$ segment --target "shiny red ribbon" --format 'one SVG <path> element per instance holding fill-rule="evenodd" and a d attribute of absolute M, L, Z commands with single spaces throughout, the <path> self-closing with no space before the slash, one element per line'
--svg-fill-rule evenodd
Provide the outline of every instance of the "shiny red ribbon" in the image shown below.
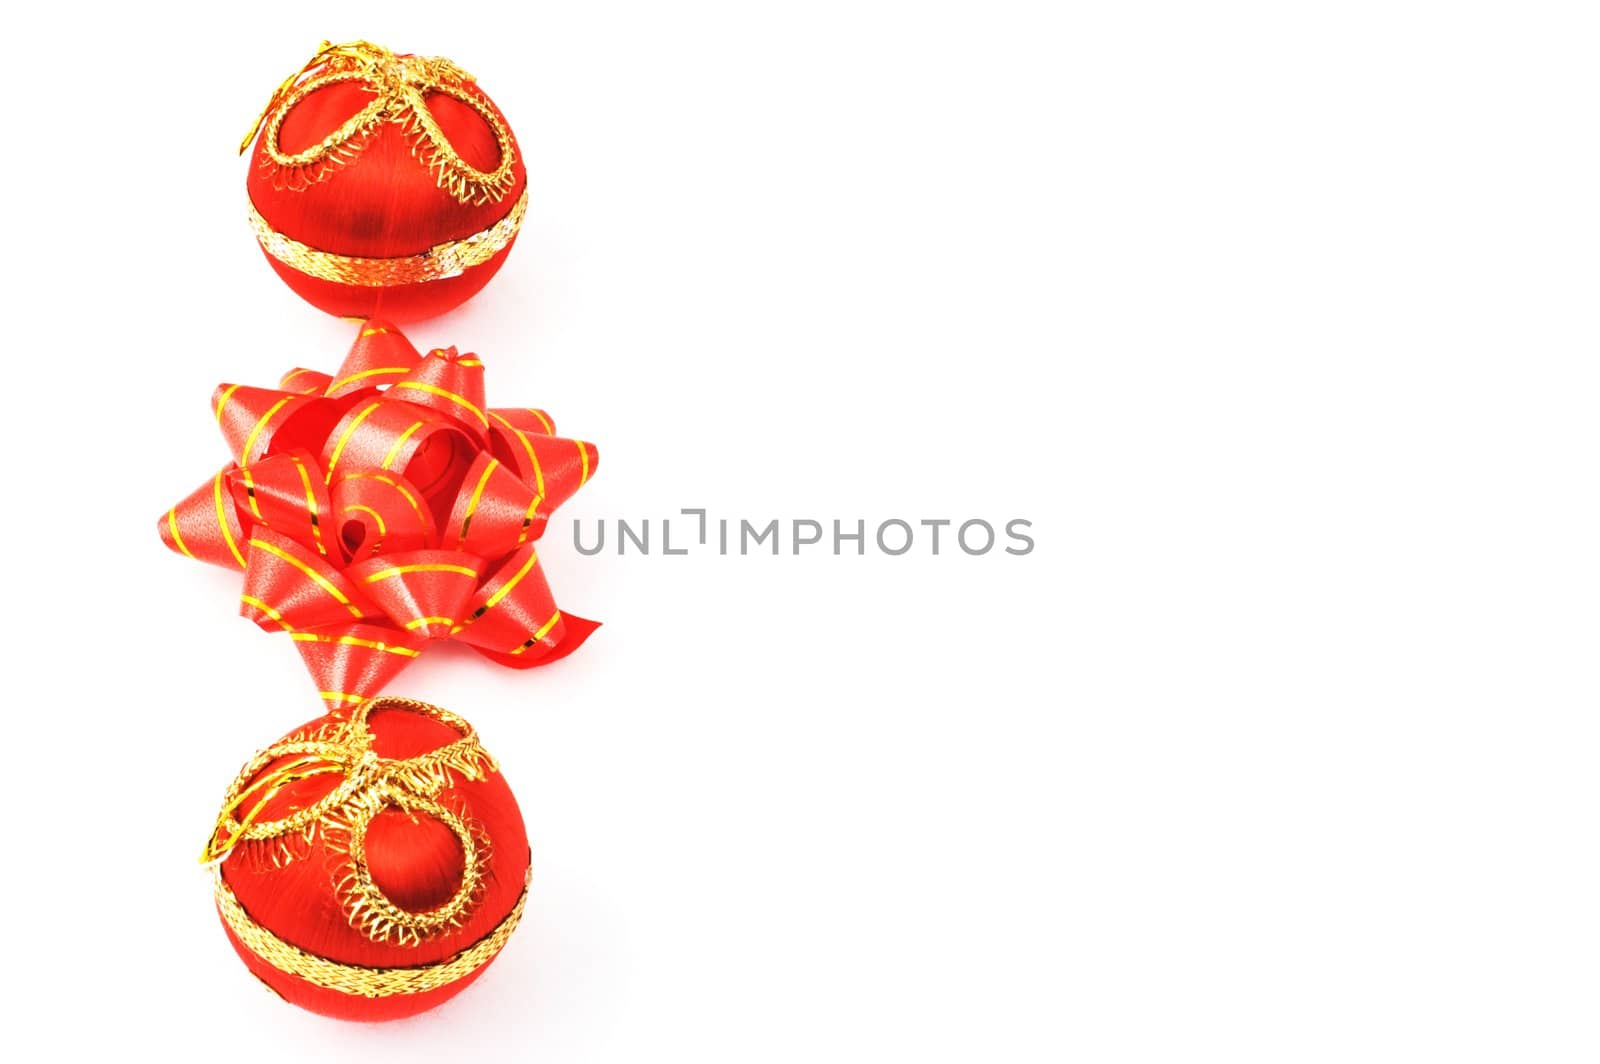
<path fill-rule="evenodd" d="M 235 460 L 161 517 L 159 534 L 171 549 L 194 559 L 244 571 L 241 613 L 267 630 L 289 632 L 323 698 L 335 709 L 369 699 L 434 640 L 458 639 L 499 664 L 527 669 L 571 654 L 599 624 L 558 610 L 534 548 L 551 513 L 594 474 L 599 454 L 591 443 L 556 437 L 550 416 L 534 408 L 487 408 L 481 360 L 450 347 L 421 355 L 394 326 L 375 319 L 365 323 L 337 375 L 295 368 L 273 389 L 221 384 L 213 396 L 213 411 Z"/>

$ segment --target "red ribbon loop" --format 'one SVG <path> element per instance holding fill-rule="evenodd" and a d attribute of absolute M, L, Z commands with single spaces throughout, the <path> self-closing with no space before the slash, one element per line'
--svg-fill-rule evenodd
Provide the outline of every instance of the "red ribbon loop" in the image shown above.
<path fill-rule="evenodd" d="M 573 651 L 599 625 L 558 610 L 535 549 L 551 513 L 593 476 L 599 453 L 591 443 L 556 437 L 548 414 L 533 408 L 492 409 L 486 406 L 482 362 L 451 347 L 420 354 L 393 325 L 367 321 L 338 373 L 292 369 L 275 390 L 223 384 L 213 396 L 213 413 L 236 460 L 163 515 L 159 533 L 171 549 L 202 561 L 244 571 L 241 613 L 265 629 L 289 633 L 324 698 L 334 709 L 371 698 L 432 641 L 457 638 L 499 664 L 520 668 L 549 663 Z"/>

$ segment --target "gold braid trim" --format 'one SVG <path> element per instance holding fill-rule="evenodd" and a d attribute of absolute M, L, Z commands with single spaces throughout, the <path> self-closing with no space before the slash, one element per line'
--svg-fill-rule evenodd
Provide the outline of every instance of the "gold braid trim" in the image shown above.
<path fill-rule="evenodd" d="M 386 287 L 432 281 L 456 276 L 487 261 L 509 244 L 518 232 L 528 205 L 528 192 L 524 191 L 507 215 L 490 227 L 463 238 L 438 244 L 417 255 L 388 258 L 366 258 L 340 255 L 316 249 L 274 230 L 251 203 L 249 210 L 249 222 L 263 249 L 275 259 L 304 274 L 330 282 L 363 287 Z"/>
<path fill-rule="evenodd" d="M 419 993 L 446 986 L 476 971 L 499 953 L 519 923 L 528 898 L 529 873 L 522 892 L 508 916 L 487 935 L 467 949 L 442 962 L 418 967 L 378 969 L 340 963 L 307 952 L 279 938 L 251 918 L 223 879 L 219 865 L 215 878 L 215 897 L 222 918 L 234 935 L 250 952 L 278 970 L 325 989 L 370 998 Z"/>
<path fill-rule="evenodd" d="M 514 186 L 515 147 L 509 128 L 475 83 L 472 76 L 445 58 L 399 55 L 364 40 L 335 45 L 325 40 L 315 55 L 277 88 L 240 149 L 241 155 L 264 127 L 262 168 L 273 170 L 275 187 L 301 189 L 321 181 L 360 154 L 376 129 L 387 122 L 400 125 L 409 139 L 413 156 L 434 175 L 437 185 L 464 204 L 500 202 Z M 290 110 L 320 88 L 347 82 L 361 83 L 374 94 L 373 100 L 319 142 L 298 153 L 285 153 L 279 143 L 281 127 Z M 495 134 L 500 161 L 493 171 L 478 170 L 458 154 L 439 127 L 424 100 L 428 92 L 448 96 L 473 109 Z"/>
<path fill-rule="evenodd" d="M 332 722 L 271 746 L 248 761 L 230 787 L 200 861 L 220 862 L 240 848 L 257 862 L 279 867 L 306 856 L 320 832 L 326 851 L 342 856 L 334 888 L 351 926 L 373 941 L 411 945 L 462 925 L 482 899 L 491 847 L 481 827 L 438 800 L 458 776 L 480 781 L 498 768 L 494 758 L 481 746 L 471 725 L 449 711 L 415 700 L 386 697 L 359 703 L 349 719 Z M 464 855 L 461 882 L 451 899 L 433 909 L 417 913 L 395 904 L 374 881 L 365 855 L 365 835 L 373 819 L 387 806 L 434 818 L 455 834 Z M 438 749 L 407 759 L 388 759 L 377 755 L 367 722 L 371 713 L 384 708 L 420 714 L 453 728 L 460 737 Z M 278 820 L 261 820 L 261 814 L 285 787 L 305 778 L 330 774 L 344 777 L 326 795 Z M 265 774 L 262 770 L 277 760 L 283 762 Z"/>

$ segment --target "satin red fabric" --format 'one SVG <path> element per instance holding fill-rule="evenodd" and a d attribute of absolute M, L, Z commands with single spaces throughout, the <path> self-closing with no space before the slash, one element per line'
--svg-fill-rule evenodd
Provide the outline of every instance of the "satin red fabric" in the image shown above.
<path fill-rule="evenodd" d="M 342 855 L 327 848 L 327 835 L 318 832 L 307 855 L 288 862 L 252 861 L 245 850 L 235 850 L 221 865 L 223 877 L 251 918 L 284 940 L 321 958 L 380 970 L 441 963 L 478 942 L 506 919 L 522 893 L 530 861 L 529 843 L 517 801 L 502 774 L 496 770 L 480 781 L 454 776 L 439 798 L 478 829 L 486 841 L 483 895 L 460 926 L 413 947 L 373 941 L 353 927 L 337 896 L 330 872 Z M 377 815 L 365 836 L 365 852 L 374 881 L 398 905 L 419 912 L 443 903 L 461 885 L 462 851 L 456 839 L 436 820 L 390 807 Z M 247 948 L 223 922 L 230 942 L 251 971 L 288 1001 L 323 1015 L 365 1021 L 389 1020 L 419 1013 L 450 999 L 481 975 L 487 964 L 450 983 L 428 991 L 369 999 L 318 986 L 279 970 Z M 453 742 L 459 736 L 441 723 L 408 713 L 380 710 L 369 719 L 377 753 L 387 758 L 411 758 Z M 270 820 L 310 805 L 328 793 L 343 777 L 318 775 L 290 784 L 261 811 Z M 301 733 L 323 722 L 319 719 L 289 734 Z M 263 767 L 258 777 L 278 767 L 276 761 Z"/>
<path fill-rule="evenodd" d="M 420 354 L 394 325 L 374 319 L 363 324 L 345 361 L 333 376 L 304 368 L 289 371 L 276 389 L 224 384 L 216 389 L 211 407 L 234 459 L 166 513 L 159 522 L 160 537 L 176 553 L 243 572 L 241 613 L 266 630 L 288 632 L 325 701 L 334 709 L 374 696 L 431 643 L 456 639 L 501 665 L 525 669 L 557 660 L 575 650 L 599 624 L 558 610 L 535 548 L 551 514 L 592 476 L 599 462 L 594 444 L 556 436 L 550 415 L 536 408 L 491 408 L 486 405 L 482 362 L 451 347 Z"/>
<path fill-rule="evenodd" d="M 517 148 L 514 187 L 500 200 L 464 204 L 438 185 L 434 174 L 417 160 L 410 140 L 401 126 L 388 122 L 362 138 L 359 153 L 325 179 L 303 187 L 282 184 L 264 151 L 262 136 L 257 138 L 247 179 L 248 198 L 274 230 L 317 249 L 342 255 L 383 258 L 418 255 L 438 244 L 471 236 L 501 221 L 526 188 L 526 170 Z M 455 276 L 416 284 L 369 287 L 341 284 L 307 275 L 263 252 L 275 272 L 301 297 L 330 314 L 349 317 L 380 316 L 403 323 L 437 316 L 466 301 L 483 288 L 499 269 L 513 245 L 509 244 L 492 258 Z M 328 136 L 373 99 L 370 86 L 345 82 L 319 89 L 290 111 L 283 124 L 280 141 L 284 152 L 300 152 Z M 429 94 L 426 106 L 454 149 L 472 166 L 491 171 L 500 163 L 495 137 L 482 118 L 462 103 L 442 94 Z M 505 121 L 497 106 L 479 89 L 477 95 Z"/>

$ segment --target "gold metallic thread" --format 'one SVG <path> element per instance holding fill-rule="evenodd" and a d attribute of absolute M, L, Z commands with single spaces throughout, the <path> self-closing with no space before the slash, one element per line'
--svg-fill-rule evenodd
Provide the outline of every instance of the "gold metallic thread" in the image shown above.
<path fill-rule="evenodd" d="M 469 948 L 442 962 L 418 967 L 379 969 L 340 963 L 306 952 L 283 940 L 250 918 L 222 877 L 219 866 L 215 878 L 215 898 L 223 920 L 242 945 L 272 967 L 319 987 L 367 998 L 419 993 L 444 987 L 476 971 L 500 952 L 520 921 L 528 898 L 526 879 L 524 889 L 508 916 L 483 938 Z"/>
<path fill-rule="evenodd" d="M 375 131 L 387 122 L 401 126 L 411 143 L 411 152 L 434 176 L 437 185 L 463 204 L 499 203 L 514 186 L 515 147 L 509 128 L 469 74 L 445 58 L 395 54 L 387 48 L 364 41 L 335 44 L 324 41 L 316 54 L 277 88 L 240 148 L 241 155 L 263 129 L 263 167 L 273 170 L 274 182 L 281 187 L 302 188 L 322 180 L 360 154 Z M 339 83 L 358 83 L 373 93 L 373 100 L 319 142 L 295 154 L 282 151 L 279 140 L 282 124 L 293 108 L 317 90 Z M 475 111 L 495 135 L 500 159 L 494 170 L 480 171 L 459 155 L 440 129 L 425 101 L 427 93 L 449 96 Z"/>
<path fill-rule="evenodd" d="M 498 764 L 479 742 L 472 725 L 443 709 L 413 700 L 389 697 L 367 700 L 328 691 L 323 697 L 355 702 L 349 717 L 277 743 L 254 756 L 234 779 L 200 860 L 219 863 L 241 847 L 252 847 L 255 856 L 280 867 L 302 856 L 320 833 L 327 851 L 341 856 L 333 888 L 352 926 L 373 941 L 412 945 L 461 925 L 482 898 L 490 855 L 489 842 L 478 825 L 439 799 L 458 777 L 482 781 Z M 365 855 L 365 838 L 369 824 L 385 807 L 432 817 L 454 834 L 463 852 L 462 882 L 447 903 L 424 912 L 413 912 L 393 903 L 374 882 Z M 435 750 L 407 759 L 387 759 L 376 754 L 367 721 L 373 712 L 385 709 L 413 712 L 450 726 L 460 738 Z M 288 785 L 319 774 L 342 777 L 327 795 L 278 819 L 261 820 L 265 809 Z M 219 885 L 219 904 L 226 909 Z"/>
<path fill-rule="evenodd" d="M 386 258 L 346 256 L 318 250 L 274 230 L 251 203 L 249 210 L 249 222 L 263 249 L 275 259 L 303 274 L 326 281 L 361 287 L 385 287 L 426 282 L 453 277 L 483 263 L 504 249 L 516 235 L 527 209 L 528 193 L 524 191 L 507 215 L 488 228 L 461 239 L 441 243 L 417 255 Z"/>
<path fill-rule="evenodd" d="M 410 142 L 412 155 L 433 175 L 436 185 L 464 205 L 501 203 L 515 187 L 516 150 L 510 129 L 468 73 L 442 57 L 400 55 L 365 40 L 339 44 L 324 41 L 315 55 L 277 88 L 240 147 L 241 154 L 262 133 L 262 168 L 269 170 L 275 187 L 300 190 L 322 181 L 358 156 L 381 125 L 398 124 Z M 265 251 L 277 260 L 309 276 L 336 283 L 364 287 L 385 287 L 426 282 L 455 276 L 490 259 L 510 243 L 526 214 L 527 190 L 497 223 L 465 238 L 444 242 L 415 255 L 381 258 L 346 256 L 318 250 L 274 230 L 251 203 L 250 223 Z M 329 85 L 357 83 L 373 94 L 368 103 L 320 141 L 297 153 L 284 152 L 279 140 L 285 117 L 311 94 Z M 495 138 L 500 159 L 493 170 L 481 171 L 465 160 L 443 134 L 425 100 L 429 94 L 448 96 L 473 110 L 488 126 Z"/>

